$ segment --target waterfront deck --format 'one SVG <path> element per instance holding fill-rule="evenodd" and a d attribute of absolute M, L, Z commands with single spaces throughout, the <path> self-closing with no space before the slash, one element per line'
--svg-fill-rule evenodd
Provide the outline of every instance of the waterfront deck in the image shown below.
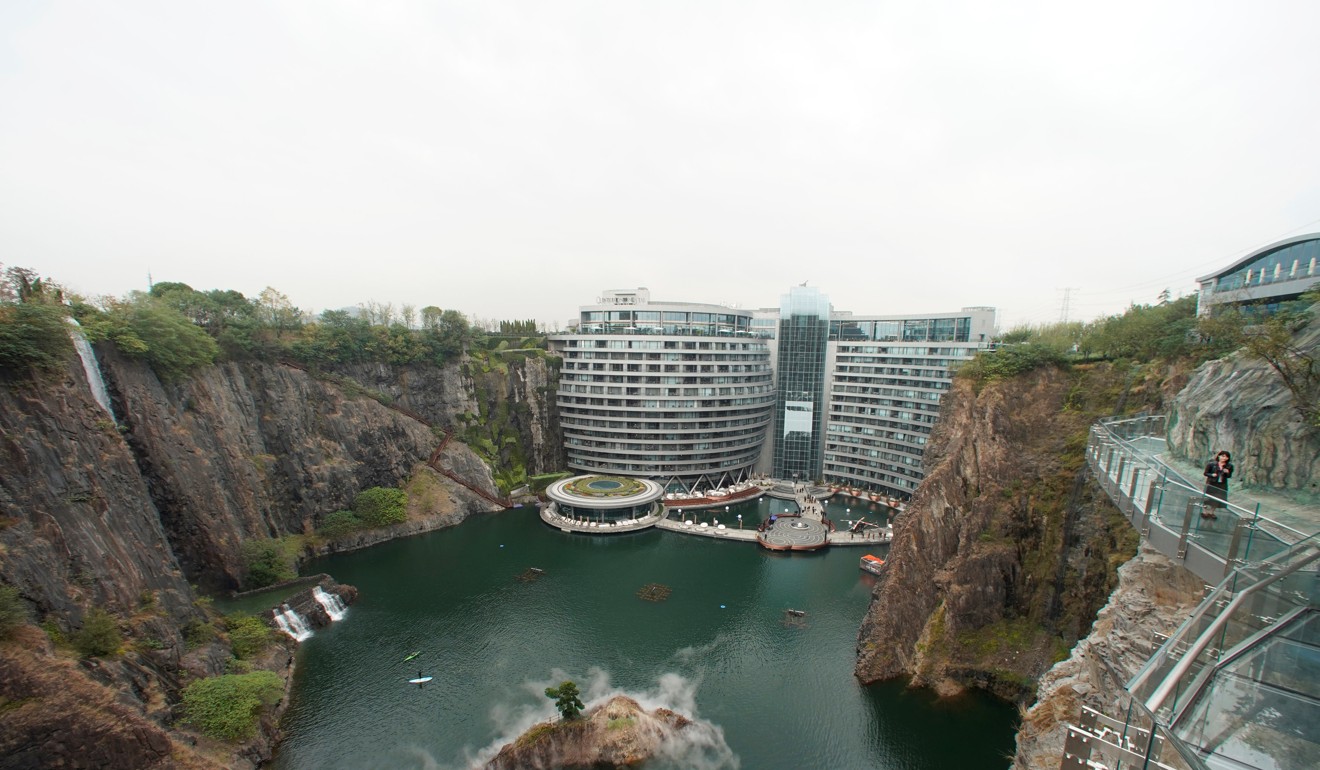
<path fill-rule="evenodd" d="M 757 532 L 753 529 L 731 529 L 724 525 L 711 526 L 707 523 L 695 524 L 690 519 L 686 522 L 669 519 L 663 519 L 654 525 L 660 529 L 682 534 L 719 539 L 753 542 L 757 540 Z"/>
<path fill-rule="evenodd" d="M 698 510 L 728 506 L 757 499 L 766 494 L 766 487 L 753 482 L 746 482 L 728 489 L 717 489 L 702 495 L 687 496 L 676 493 L 666 494 L 662 501 L 665 506 L 672 509 Z"/>
<path fill-rule="evenodd" d="M 566 532 L 574 532 L 592 534 L 607 534 L 639 531 L 655 526 L 664 519 L 664 506 L 656 506 L 657 511 L 642 518 L 613 522 L 588 520 L 568 517 L 559 514 L 554 503 L 541 505 L 539 512 L 540 518 L 547 524 Z"/>
<path fill-rule="evenodd" d="M 811 551 L 831 545 L 872 547 L 890 542 L 891 537 L 886 530 L 874 528 L 863 532 L 835 531 L 834 524 L 826 518 L 824 506 L 817 494 L 821 489 L 798 485 L 793 494 L 800 513 L 779 516 L 774 527 L 740 529 L 716 522 L 699 522 L 693 519 L 674 520 L 667 517 L 669 506 L 676 509 L 680 507 L 674 500 L 666 500 L 656 513 L 640 518 L 615 522 L 587 520 L 560 515 L 554 503 L 542 504 L 538 515 L 545 523 L 566 532 L 590 534 L 615 534 L 640 531 L 652 527 L 684 535 L 745 542 L 755 542 L 770 550 L 783 551 Z M 757 499 L 769 490 L 752 483 L 750 487 L 716 498 L 685 498 L 681 508 L 697 510 Z M 709 505 L 689 505 L 690 500 L 710 499 Z"/>

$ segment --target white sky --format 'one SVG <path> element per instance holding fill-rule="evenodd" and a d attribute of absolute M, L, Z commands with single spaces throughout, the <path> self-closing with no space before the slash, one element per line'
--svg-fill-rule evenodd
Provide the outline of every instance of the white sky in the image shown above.
<path fill-rule="evenodd" d="M 123 294 L 153 279 L 255 294 L 270 284 L 310 311 L 375 301 L 456 308 L 473 317 L 565 321 L 608 288 L 650 287 L 654 299 L 776 307 L 781 293 L 805 280 L 827 292 L 836 309 L 865 313 L 920 313 L 994 304 L 1004 326 L 1058 320 L 1066 287 L 1074 320 L 1192 291 L 1194 279 L 1267 242 L 1320 228 L 1320 6 L 1316 0 L 1048 2 L 780 2 L 763 0 L 441 1 L 34 2 L 0 1 L 0 263 L 30 267 L 87 295 Z"/>

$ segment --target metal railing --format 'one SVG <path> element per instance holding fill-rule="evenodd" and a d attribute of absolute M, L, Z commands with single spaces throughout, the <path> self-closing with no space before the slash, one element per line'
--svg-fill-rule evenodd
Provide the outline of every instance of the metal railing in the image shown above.
<path fill-rule="evenodd" d="M 1258 504 L 1250 509 L 1231 503 L 1208 505 L 1205 494 L 1157 456 L 1164 449 L 1164 416 L 1156 415 L 1120 420 L 1102 421 L 1091 428 L 1086 457 L 1099 482 L 1144 539 L 1165 554 L 1176 559 L 1208 583 L 1215 584 L 1243 564 L 1264 561 L 1309 536 L 1263 515 Z"/>
<path fill-rule="evenodd" d="M 1109 706 L 1119 719 L 1084 707 L 1078 725 L 1069 725 L 1061 768 L 1173 768 L 1199 770 L 1222 766 L 1245 767 L 1250 751 L 1235 757 L 1233 742 L 1251 732 L 1262 713 L 1278 712 L 1260 705 L 1272 698 L 1289 702 L 1294 723 L 1311 724 L 1320 716 L 1320 702 L 1305 683 L 1315 680 L 1311 654 L 1255 654 L 1277 642 L 1285 646 L 1297 641 L 1289 636 L 1314 618 L 1320 603 L 1320 533 L 1303 534 L 1261 515 L 1261 511 L 1230 505 L 1205 518 L 1204 494 L 1156 456 L 1163 445 L 1164 417 L 1154 416 L 1103 422 L 1093 427 L 1087 457 L 1102 486 L 1147 541 L 1215 586 L 1186 621 L 1160 647 Z M 1266 762 L 1273 767 L 1308 766 L 1317 745 L 1309 741 L 1299 755 L 1297 745 Z M 1118 684 L 1121 676 L 1102 660 L 1102 673 Z M 1252 673 L 1246 679 L 1231 669 L 1248 662 Z M 1239 743 L 1256 751 L 1258 742 L 1248 738 Z"/>

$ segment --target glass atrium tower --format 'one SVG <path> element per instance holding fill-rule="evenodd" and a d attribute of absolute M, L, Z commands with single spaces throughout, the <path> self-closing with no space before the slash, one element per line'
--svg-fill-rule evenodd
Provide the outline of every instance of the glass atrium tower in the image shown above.
<path fill-rule="evenodd" d="M 773 475 L 778 479 L 813 481 L 821 477 L 822 461 L 821 449 L 826 417 L 825 404 L 826 356 L 830 322 L 829 299 L 814 287 L 798 286 L 782 297 L 778 332 L 777 379 L 774 432 Z"/>

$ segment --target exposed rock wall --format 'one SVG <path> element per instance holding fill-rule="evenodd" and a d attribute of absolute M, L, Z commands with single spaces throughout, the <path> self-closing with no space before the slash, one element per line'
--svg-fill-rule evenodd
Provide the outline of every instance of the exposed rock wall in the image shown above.
<path fill-rule="evenodd" d="M 413 411 L 443 430 L 460 434 L 471 419 L 500 412 L 502 403 L 528 462 L 527 471 L 533 474 L 557 471 L 563 469 L 564 459 L 555 396 L 557 373 L 546 358 L 522 358 L 510 356 L 497 367 L 485 367 L 467 359 L 441 367 L 410 366 L 398 367 L 382 364 L 367 364 L 336 367 L 335 371 L 387 396 L 400 406 Z"/>
<path fill-rule="evenodd" d="M 243 540 L 309 533 L 327 513 L 346 507 L 362 487 L 410 485 L 410 521 L 337 544 L 350 548 L 451 524 L 493 506 L 474 493 L 425 467 L 442 440 L 440 435 L 406 414 L 289 366 L 247 362 L 209 366 L 178 382 L 163 383 L 145 366 L 102 348 L 101 361 L 120 421 L 118 426 L 94 403 L 81 365 L 74 358 L 60 375 L 36 381 L 0 379 L 0 583 L 16 587 L 25 606 L 57 636 L 69 637 L 80 629 L 90 607 L 105 608 L 114 618 L 126 644 L 121 655 L 75 662 L 33 625 L 21 629 L 19 641 L 0 642 L 0 768 L 50 766 L 118 768 L 253 767 L 270 754 L 276 727 L 269 718 L 252 742 L 194 752 L 177 724 L 179 692 L 190 679 L 224 673 L 230 651 L 223 638 L 189 648 L 182 629 L 206 624 L 190 582 L 214 590 L 232 589 L 239 581 Z M 497 494 L 488 466 L 460 441 L 449 441 L 437 461 L 491 495 Z M 416 393 L 418 403 L 429 409 L 472 409 L 473 392 L 459 387 L 460 393 Z M 289 674 L 293 656 L 278 644 L 257 667 Z M 449 369 L 415 375 L 442 390 L 461 382 Z M 524 375 L 510 395 L 540 396 L 535 376 Z"/>
<path fill-rule="evenodd" d="M 347 397 L 339 387 L 291 367 L 259 363 L 227 363 L 204 369 L 178 384 L 163 384 L 146 368 L 110 353 L 102 360 L 126 433 L 186 575 L 209 590 L 232 590 L 241 578 L 241 545 L 244 539 L 311 532 L 320 516 L 349 506 L 357 492 L 369 486 L 397 486 L 438 447 L 441 438 L 420 422 L 365 397 Z M 464 477 L 494 493 L 489 470 L 460 443 L 450 442 L 446 457 Z M 487 503 L 474 504 L 474 510 L 487 510 Z M 465 490 L 454 494 L 477 499 Z"/>
<path fill-rule="evenodd" d="M 927 476 L 897 523 L 889 557 L 860 630 L 856 675 L 866 682 L 902 676 L 947 692 L 974 685 L 1020 701 L 1029 697 L 1036 678 L 1083 632 L 1112 589 L 1115 567 L 1130 555 L 1135 542 L 1129 527 L 1090 478 L 1081 454 L 1093 414 L 1106 411 L 1131 385 L 1123 374 L 1098 366 L 1082 373 L 1041 369 L 1008 382 L 991 383 L 978 393 L 970 382 L 959 380 L 946 401 L 926 455 Z"/>
<path fill-rule="evenodd" d="M 38 613 L 65 620 L 65 629 L 79 626 L 84 609 L 94 606 L 127 613 L 151 596 L 179 626 L 195 617 L 192 593 L 131 450 L 107 415 L 92 398 L 80 365 L 74 359 L 59 379 L 48 380 L 39 387 L 0 384 L 0 551 L 0 578 L 17 588 Z"/>
<path fill-rule="evenodd" d="M 1294 398 L 1268 364 L 1239 353 L 1224 359 L 1206 362 L 1195 373 L 1185 389 L 1174 399 L 1168 426 L 1170 451 L 1199 465 L 1209 461 L 1214 453 L 1224 448 L 1232 453 L 1236 470 L 1233 483 L 1320 494 L 1320 429 L 1308 426 L 1293 405 Z M 1320 356 L 1320 323 L 1316 323 L 1296 339 L 1299 347 Z"/>
<path fill-rule="evenodd" d="M 1140 554 L 1119 569 L 1119 586 L 1099 614 L 1088 636 L 1076 645 L 1070 657 L 1053 667 L 1040 681 L 1037 702 L 1025 714 L 1019 730 L 1013 767 L 1019 770 L 1056 770 L 1060 765 L 1067 722 L 1077 722 L 1084 704 L 1115 718 L 1121 718 L 1125 683 L 1143 666 L 1158 645 L 1156 633 L 1168 635 L 1182 623 L 1201 600 L 1204 587 L 1199 578 L 1157 551 L 1143 547 Z"/>

